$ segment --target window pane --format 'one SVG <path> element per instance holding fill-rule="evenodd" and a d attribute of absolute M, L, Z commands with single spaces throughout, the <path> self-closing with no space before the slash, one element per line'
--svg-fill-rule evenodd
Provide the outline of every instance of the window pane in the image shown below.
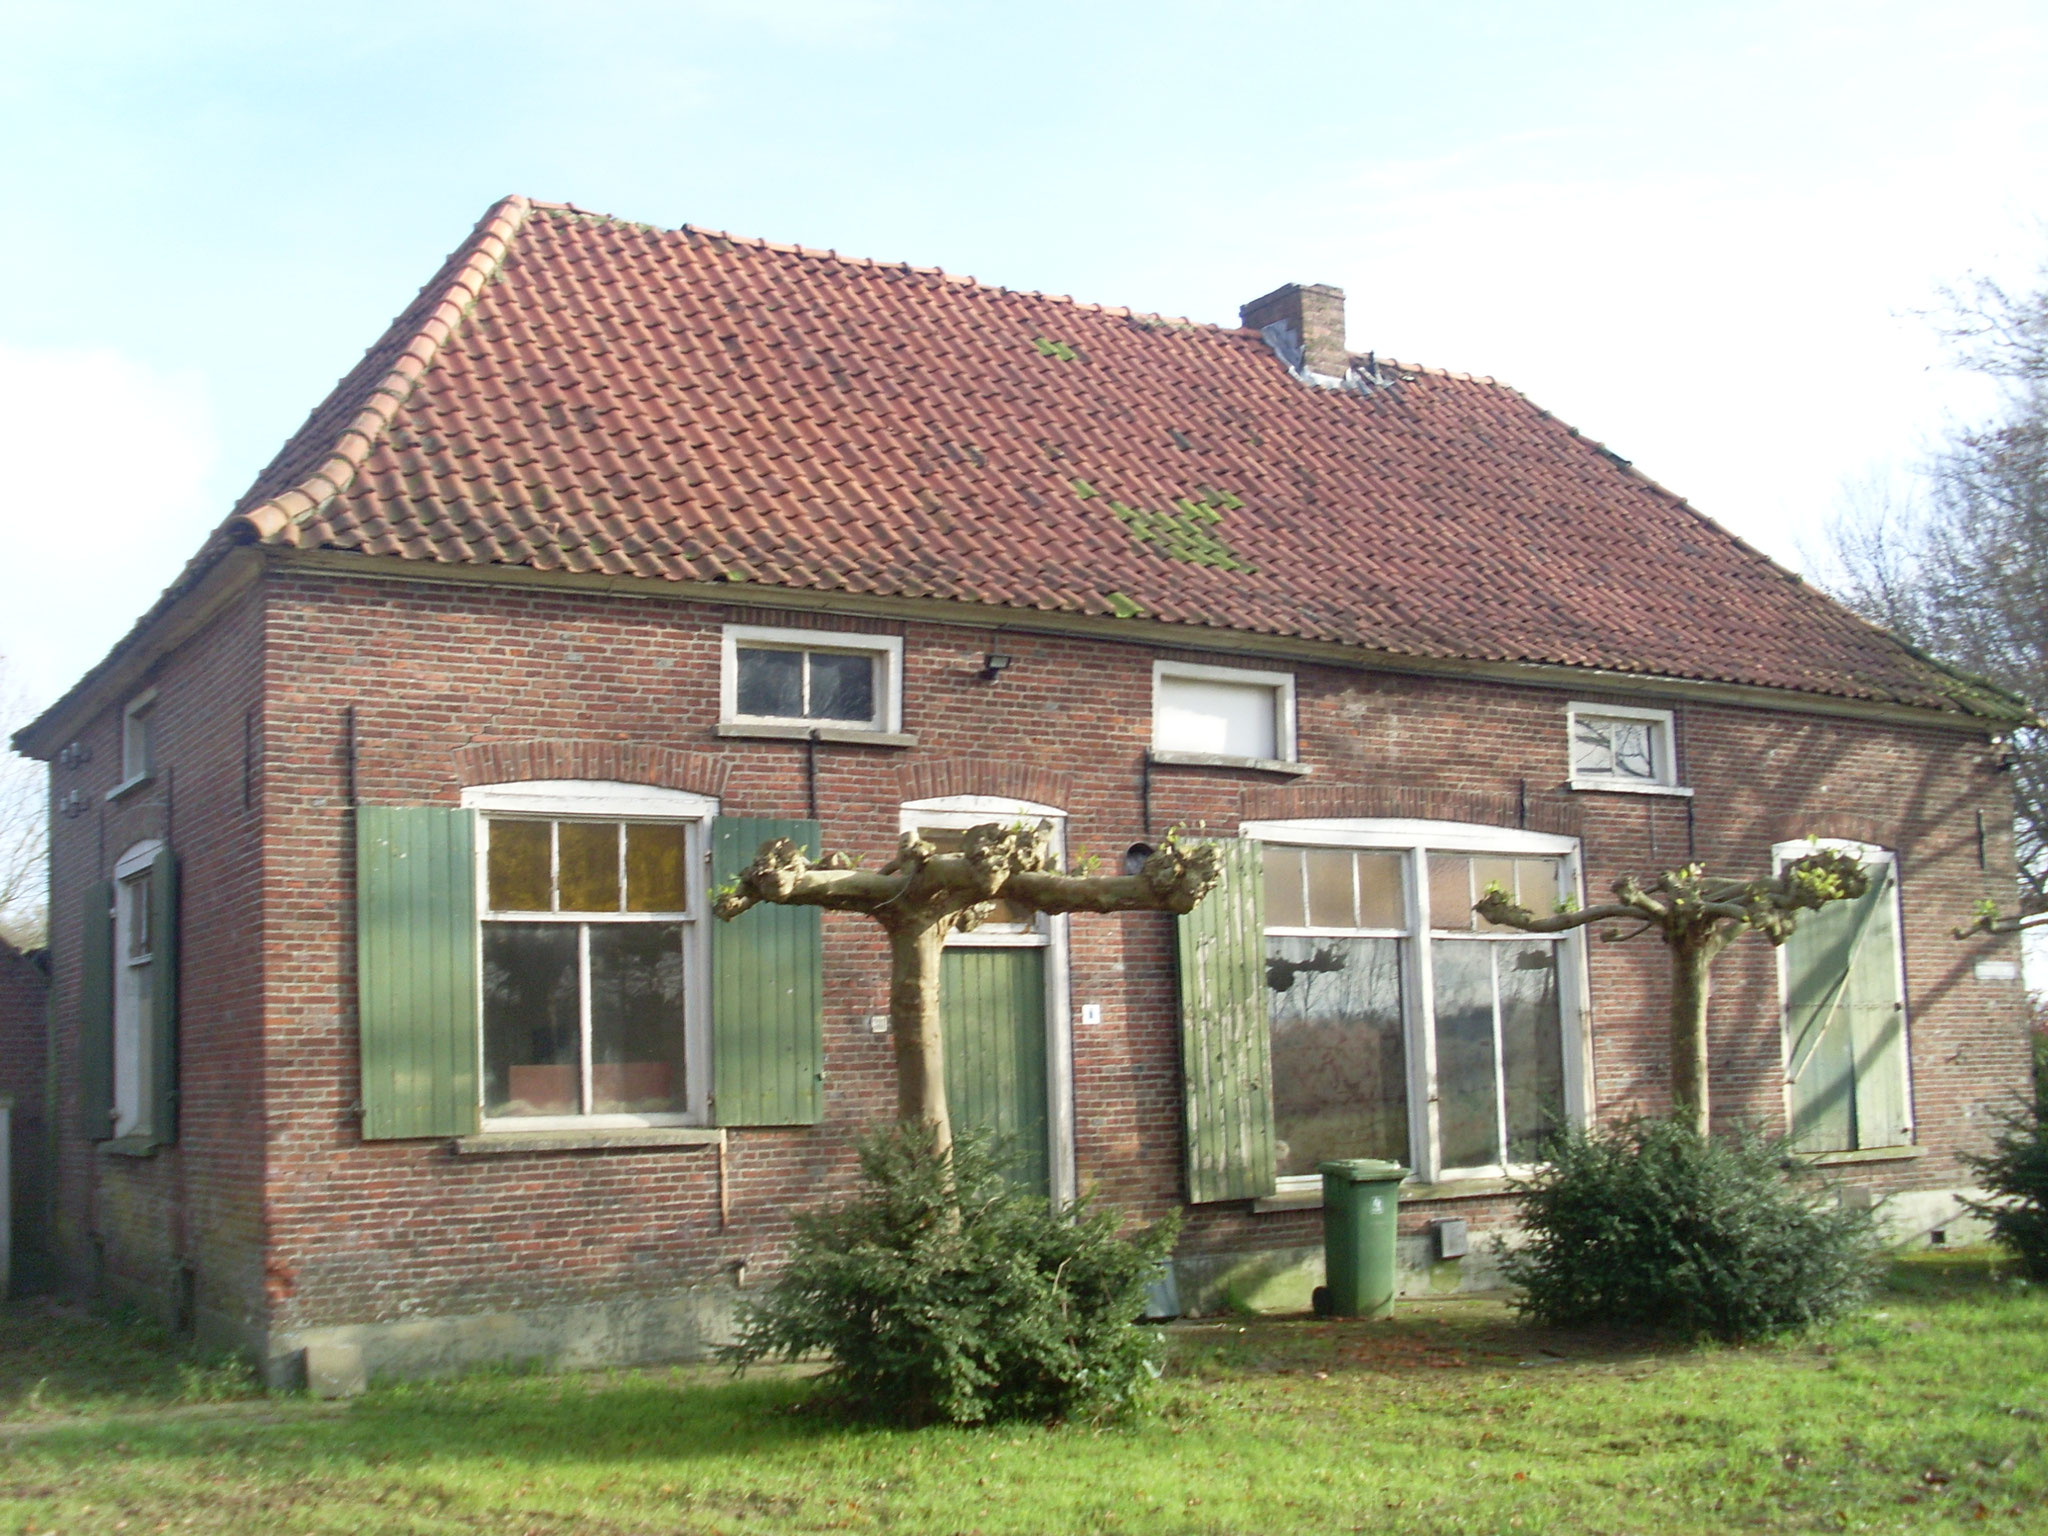
<path fill-rule="evenodd" d="M 627 910 L 637 912 L 682 911 L 688 906 L 687 857 L 687 827 L 681 823 L 632 823 L 626 827 Z"/>
<path fill-rule="evenodd" d="M 1472 860 L 1472 900 L 1477 902 L 1491 885 L 1499 885 L 1511 898 L 1517 895 L 1517 861 L 1506 858 L 1480 857 Z M 1474 915 L 1470 920 L 1472 925 L 1482 931 L 1495 932 L 1515 931 L 1503 925 L 1488 922 Z"/>
<path fill-rule="evenodd" d="M 1550 941 L 1500 944 L 1496 949 L 1500 993 L 1503 1072 L 1510 1154 L 1514 1161 L 1534 1161 L 1541 1140 L 1561 1118 L 1565 1104 L 1561 1028 L 1555 944 Z"/>
<path fill-rule="evenodd" d="M 1159 681 L 1154 743 L 1159 749 L 1270 759 L 1279 758 L 1276 728 L 1276 690 L 1272 686 L 1165 677 Z"/>
<path fill-rule="evenodd" d="M 877 659 L 871 654 L 807 653 L 810 675 L 809 718 L 867 723 L 875 719 L 876 713 L 874 676 Z"/>
<path fill-rule="evenodd" d="M 1430 853 L 1428 857 L 1430 916 L 1431 926 L 1438 929 L 1471 929 L 1475 920 L 1470 910 L 1476 898 L 1471 887 L 1471 859 L 1464 856 Z"/>
<path fill-rule="evenodd" d="M 1306 927 L 1306 911 L 1303 896 L 1303 849 L 1268 845 L 1263 852 L 1265 878 L 1266 924 L 1278 927 Z"/>
<path fill-rule="evenodd" d="M 551 911 L 551 822 L 493 819 L 488 823 L 488 901 L 491 911 Z"/>
<path fill-rule="evenodd" d="M 1346 849 L 1308 849 L 1303 851 L 1307 870 L 1309 926 L 1332 928 L 1352 928 L 1357 926 L 1353 890 L 1353 855 Z"/>
<path fill-rule="evenodd" d="M 1574 717 L 1572 765 L 1575 774 L 1655 782 L 1661 779 L 1661 766 L 1657 760 L 1660 734 L 1657 722 L 1616 717 L 1580 714 Z"/>
<path fill-rule="evenodd" d="M 153 704 L 132 711 L 125 717 L 123 778 L 133 779 L 149 775 L 153 769 Z"/>
<path fill-rule="evenodd" d="M 1361 852 L 1356 855 L 1359 895 L 1359 926 L 1375 928 L 1406 928 L 1408 923 L 1405 895 L 1405 876 L 1406 856 L 1398 853 Z"/>
<path fill-rule="evenodd" d="M 122 881 L 122 892 L 127 908 L 125 927 L 127 940 L 125 958 L 132 961 L 145 960 L 153 955 L 153 938 L 151 930 L 152 890 L 152 874 L 147 870 Z"/>
<path fill-rule="evenodd" d="M 561 911 L 616 912 L 620 910 L 619 869 L 619 826 L 615 823 L 563 822 L 558 826 L 559 890 Z"/>
<path fill-rule="evenodd" d="M 1493 951 L 1503 947 L 1489 942 L 1451 940 L 1432 942 L 1440 1159 L 1446 1169 L 1499 1163 L 1493 1012 Z"/>
<path fill-rule="evenodd" d="M 684 1038 L 685 982 L 681 924 L 593 924 L 590 928 L 592 1093 L 594 1113 L 680 1113 L 686 1108 Z"/>
<path fill-rule="evenodd" d="M 1561 860 L 1548 858 L 1516 860 L 1516 887 L 1519 902 L 1539 916 L 1553 912 L 1561 895 Z"/>
<path fill-rule="evenodd" d="M 1572 766 L 1574 774 L 1607 775 L 1614 771 L 1613 743 L 1607 729 L 1608 720 L 1579 713 L 1573 717 Z"/>
<path fill-rule="evenodd" d="M 573 924 L 487 923 L 482 934 L 485 1092 L 485 1114 L 492 1116 L 555 1115 L 580 1113 L 578 928 Z"/>
<path fill-rule="evenodd" d="M 1267 981 L 1270 995 L 1277 1166 L 1279 1174 L 1314 1174 L 1320 1160 L 1369 1156 L 1405 1161 L 1409 1151 L 1406 1077 L 1398 939 L 1275 937 L 1267 941 Z"/>
<path fill-rule="evenodd" d="M 737 681 L 736 708 L 741 715 L 798 719 L 803 717 L 802 693 L 803 653 L 799 651 L 736 648 Z"/>

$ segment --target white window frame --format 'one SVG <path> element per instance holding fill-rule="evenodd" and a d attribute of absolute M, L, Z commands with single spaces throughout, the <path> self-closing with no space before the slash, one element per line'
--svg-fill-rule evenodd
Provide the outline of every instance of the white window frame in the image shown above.
<path fill-rule="evenodd" d="M 1901 897 L 1902 869 L 1897 851 L 1862 841 L 1822 838 L 1800 839 L 1773 844 L 1773 873 L 1779 872 L 1795 859 L 1823 850 L 1845 852 L 1862 864 L 1883 864 L 1889 867 L 1891 919 L 1894 925 L 1895 985 L 1901 1023 L 1899 1063 L 1904 1082 L 1902 1100 L 1906 1110 L 1906 1146 L 1918 1143 L 1919 1121 L 1914 1096 L 1911 1008 L 1905 972 L 1906 944 Z M 1794 1083 L 1790 1077 L 1789 978 L 1782 945 L 1776 953 L 1784 1124 L 1789 1134 L 1794 1109 Z M 1839 1154 L 1825 1151 L 1816 1154 L 1823 1158 Z M 1841 1152 L 1882 1149 L 1838 1149 Z"/>
<path fill-rule="evenodd" d="M 1687 796 L 1694 792 L 1679 783 L 1674 711 L 1575 700 L 1566 706 L 1566 758 L 1568 783 L 1573 790 Z M 1649 722 L 1654 726 L 1655 752 L 1663 770 L 1655 780 L 1632 780 L 1613 775 L 1581 774 L 1575 764 L 1575 745 L 1578 720 L 1581 715 Z"/>
<path fill-rule="evenodd" d="M 1401 951 L 1405 1054 L 1408 1066 L 1410 1162 L 1417 1183 L 1430 1184 L 1527 1176 L 1532 1166 L 1514 1163 L 1452 1168 L 1443 1165 L 1438 1155 L 1439 1117 L 1436 1087 L 1433 976 L 1426 945 L 1433 941 L 1425 854 L 1430 851 L 1461 854 L 1560 858 L 1566 890 L 1583 901 L 1583 868 L 1577 838 L 1481 825 L 1401 818 L 1252 821 L 1242 824 L 1240 836 L 1257 842 L 1306 847 L 1336 847 L 1406 853 L 1407 925 L 1403 930 L 1359 930 L 1360 934 L 1407 939 Z M 1556 935 L 1566 1117 L 1583 1124 L 1588 1114 L 1592 1076 L 1588 981 L 1583 928 Z M 1321 1189 L 1318 1175 L 1281 1176 L 1275 1193 L 1300 1194 Z M 1322 931 L 1268 927 L 1264 932 L 1284 936 Z"/>
<path fill-rule="evenodd" d="M 1067 916 L 1040 914 L 1029 931 L 986 928 L 948 934 L 946 947 L 1025 947 L 1045 950 L 1045 974 L 1048 1117 L 1048 1169 L 1051 1198 L 1058 1206 L 1072 1203 L 1077 1191 L 1074 1109 L 1073 1053 Z M 1067 813 L 1060 808 L 1020 799 L 977 795 L 959 795 L 904 802 L 900 809 L 899 829 L 908 832 L 923 827 L 963 829 L 992 822 L 1004 824 L 1050 822 L 1054 856 L 1065 864 Z"/>
<path fill-rule="evenodd" d="M 138 877 L 149 876 L 164 844 L 159 839 L 140 841 L 123 853 L 114 866 L 114 902 L 110 917 L 113 928 L 113 962 L 112 1135 L 116 1138 L 148 1136 L 154 1132 L 151 1086 L 154 1064 L 149 1057 L 153 1042 L 154 972 L 161 936 L 151 934 L 151 950 L 145 957 L 131 958 L 133 908 L 128 888 Z"/>
<path fill-rule="evenodd" d="M 720 803 L 711 796 L 653 786 L 601 780 L 536 780 L 465 788 L 462 806 L 479 814 L 475 853 L 477 1016 L 476 1048 L 479 1125 L 484 1132 L 629 1129 L 709 1124 L 710 1041 L 708 836 Z M 490 1117 L 484 1114 L 485 1085 L 482 941 L 486 922 L 491 921 L 488 876 L 489 822 L 493 815 L 594 821 L 659 820 L 684 822 L 688 828 L 685 857 L 689 880 L 689 905 L 682 917 L 687 980 L 684 1004 L 685 1112 L 660 1114 L 611 1114 Z M 591 914 L 520 914 L 518 921 L 588 923 Z M 616 922 L 676 922 L 674 914 L 618 914 Z M 590 1080 L 588 1031 L 582 1035 L 584 1081 Z"/>
<path fill-rule="evenodd" d="M 156 771 L 156 729 L 154 712 L 158 697 L 157 689 L 150 689 L 127 703 L 123 709 L 121 727 L 121 779 L 105 796 L 111 800 L 152 779 Z"/>
<path fill-rule="evenodd" d="M 730 624 L 722 628 L 720 724 L 735 726 L 800 727 L 811 731 L 898 735 L 902 729 L 903 639 L 897 636 Z M 867 722 L 813 719 L 805 716 L 746 715 L 738 711 L 738 649 L 743 645 L 750 648 L 866 655 L 881 662 L 876 668 L 875 715 Z"/>
<path fill-rule="evenodd" d="M 1247 669 L 1156 659 L 1153 667 L 1151 755 L 1155 761 L 1199 765 L 1290 766 L 1298 763 L 1296 689 L 1294 673 Z M 1270 759 L 1232 754 L 1211 754 L 1163 745 L 1160 739 L 1162 720 L 1162 686 L 1168 679 L 1268 688 L 1274 693 L 1274 735 L 1278 756 Z"/>

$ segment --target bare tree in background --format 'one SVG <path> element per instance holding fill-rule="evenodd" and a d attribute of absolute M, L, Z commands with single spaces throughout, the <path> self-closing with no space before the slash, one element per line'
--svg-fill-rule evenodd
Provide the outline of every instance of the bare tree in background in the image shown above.
<path fill-rule="evenodd" d="M 1997 683 L 2038 706 L 2048 704 L 2048 267 L 2031 292 L 2013 293 L 1985 279 L 1950 295 L 1942 331 L 1964 365 L 1997 382 L 2002 400 L 1990 420 L 1953 431 L 1921 467 L 1919 495 L 1902 498 L 1877 485 L 1850 492 L 1849 509 L 1830 526 L 1827 540 L 1835 594 L 1852 608 L 1946 662 Z M 2048 734 L 2037 728 L 2017 731 L 2009 744 L 2018 806 L 2015 843 L 2029 910 L 2048 910 Z"/>
<path fill-rule="evenodd" d="M 4 657 L 0 659 L 0 937 L 22 949 L 40 948 L 47 940 L 47 837 L 46 772 L 44 765 L 15 755 L 6 746 L 7 738 L 29 717 L 25 703 L 9 684 Z"/>

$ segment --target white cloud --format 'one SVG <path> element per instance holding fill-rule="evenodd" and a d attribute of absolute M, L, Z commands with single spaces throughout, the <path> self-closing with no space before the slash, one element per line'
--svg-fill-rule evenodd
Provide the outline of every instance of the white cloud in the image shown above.
<path fill-rule="evenodd" d="M 198 377 L 158 373 L 111 349 L 35 349 L 0 345 L 0 460 L 8 469 L 0 488 L 0 524 L 6 557 L 0 561 L 0 650 L 19 690 L 37 707 L 52 701 L 121 637 L 196 551 L 219 508 L 209 505 L 208 479 L 215 459 L 214 432 Z"/>

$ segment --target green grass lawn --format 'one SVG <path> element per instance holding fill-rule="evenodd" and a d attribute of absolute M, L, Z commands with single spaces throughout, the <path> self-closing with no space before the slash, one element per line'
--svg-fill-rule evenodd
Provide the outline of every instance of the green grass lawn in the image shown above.
<path fill-rule="evenodd" d="M 0 1318 L 0 1532 L 494 1532 L 498 1533 L 903 1532 L 1620 1532 L 2048 1530 L 2048 1295 L 2009 1279 L 1981 1252 L 1909 1260 L 1866 1313 L 1821 1335 L 1762 1349 L 1678 1351 L 1641 1339 L 1526 1329 L 1495 1301 L 1419 1303 L 1388 1324 L 1259 1319 L 1185 1324 L 1171 1330 L 1172 1367 L 1149 1412 L 1128 1425 L 906 1431 L 845 1428 L 799 1410 L 805 1385 L 785 1372 L 738 1381 L 704 1368 L 561 1377 L 503 1374 L 380 1389 L 347 1405 L 265 1398 L 233 1370 L 193 1359 L 132 1328 L 26 1309 Z"/>

